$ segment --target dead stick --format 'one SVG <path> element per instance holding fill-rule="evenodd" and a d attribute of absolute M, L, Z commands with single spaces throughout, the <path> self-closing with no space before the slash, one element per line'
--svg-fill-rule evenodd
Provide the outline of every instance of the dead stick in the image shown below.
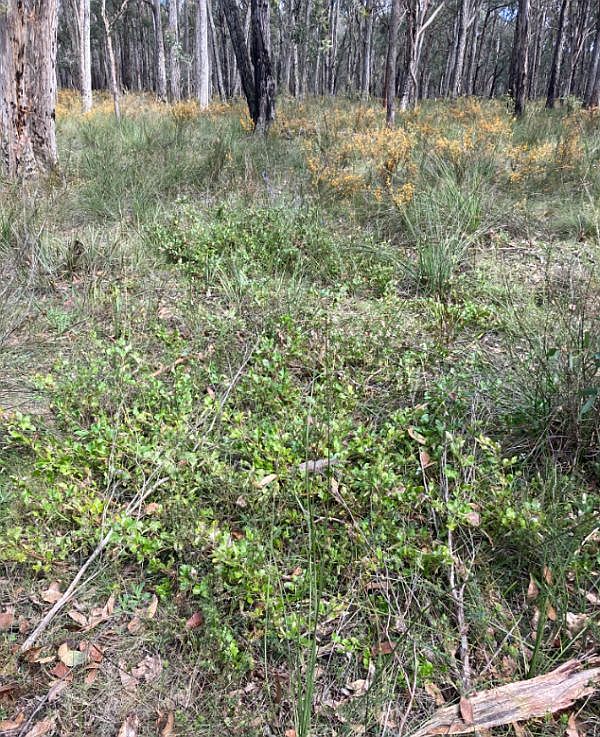
<path fill-rule="evenodd" d="M 114 533 L 114 528 L 111 528 L 101 540 L 93 552 L 80 569 L 70 584 L 61 597 L 46 614 L 38 625 L 21 646 L 20 650 L 21 654 L 31 649 L 37 640 L 58 613 L 74 595 L 79 583 L 92 564 L 100 555 L 107 546 L 111 539 Z M 141 505 L 146 498 L 160 485 L 167 479 L 162 478 L 157 480 L 152 486 L 144 490 L 134 498 L 126 508 L 126 513 L 129 513 Z"/>

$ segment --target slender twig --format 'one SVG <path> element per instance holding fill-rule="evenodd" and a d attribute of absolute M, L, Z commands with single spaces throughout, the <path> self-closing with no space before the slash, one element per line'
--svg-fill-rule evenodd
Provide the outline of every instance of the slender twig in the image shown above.
<path fill-rule="evenodd" d="M 21 646 L 20 652 L 24 653 L 31 648 L 55 617 L 74 595 L 82 578 L 95 560 L 100 556 L 112 538 L 116 528 L 111 527 L 98 544 L 92 553 L 81 567 L 61 597 L 47 613 Z M 168 479 L 160 478 L 152 485 L 141 490 L 127 506 L 125 513 L 129 514 L 141 505 L 152 492 Z"/>

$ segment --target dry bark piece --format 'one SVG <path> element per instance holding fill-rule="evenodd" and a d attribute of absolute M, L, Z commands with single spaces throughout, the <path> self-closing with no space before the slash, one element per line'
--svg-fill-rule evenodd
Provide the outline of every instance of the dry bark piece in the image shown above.
<path fill-rule="evenodd" d="M 297 465 L 297 468 L 300 473 L 307 474 L 315 474 L 324 472 L 330 467 L 338 464 L 339 462 L 337 458 L 334 457 L 330 458 L 324 458 L 313 460 L 308 460 Z"/>
<path fill-rule="evenodd" d="M 461 716 L 461 710 L 458 704 L 440 709 L 411 737 L 431 737 L 435 735 L 464 734 L 544 716 L 549 713 L 565 710 L 572 706 L 576 701 L 597 691 L 600 687 L 600 658 L 586 663 L 596 666 L 584 670 L 585 662 L 581 660 L 570 660 L 549 673 L 528 680 L 516 682 L 475 694 L 469 698 L 473 713 L 473 721 L 469 724 Z"/>
<path fill-rule="evenodd" d="M 460 715 L 462 719 L 465 724 L 469 725 L 473 724 L 474 718 L 473 707 L 469 699 L 464 696 L 460 698 L 459 707 Z"/>

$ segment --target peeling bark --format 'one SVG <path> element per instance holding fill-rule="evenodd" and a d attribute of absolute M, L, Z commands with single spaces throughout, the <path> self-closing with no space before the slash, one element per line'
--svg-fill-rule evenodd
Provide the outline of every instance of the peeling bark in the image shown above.
<path fill-rule="evenodd" d="M 54 168 L 57 163 L 57 152 L 55 128 L 57 30 L 58 12 L 58 0 L 9 0 L 0 6 L 0 146 L 2 169 L 11 178 L 27 178 Z"/>

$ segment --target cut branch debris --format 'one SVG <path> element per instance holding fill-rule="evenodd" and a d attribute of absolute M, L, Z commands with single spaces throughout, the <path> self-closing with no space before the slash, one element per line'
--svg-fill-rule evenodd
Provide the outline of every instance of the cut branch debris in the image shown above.
<path fill-rule="evenodd" d="M 446 735 L 465 734 L 512 723 L 524 721 L 567 709 L 580 699 L 600 690 L 600 657 L 593 660 L 570 660 L 549 673 L 533 678 L 477 693 L 469 697 L 469 702 L 472 709 L 472 721 L 468 722 L 461 715 L 460 704 L 439 709 L 426 724 L 413 733 L 412 737 L 432 737 L 436 735 Z M 595 666 L 584 669 L 585 664 Z"/>

